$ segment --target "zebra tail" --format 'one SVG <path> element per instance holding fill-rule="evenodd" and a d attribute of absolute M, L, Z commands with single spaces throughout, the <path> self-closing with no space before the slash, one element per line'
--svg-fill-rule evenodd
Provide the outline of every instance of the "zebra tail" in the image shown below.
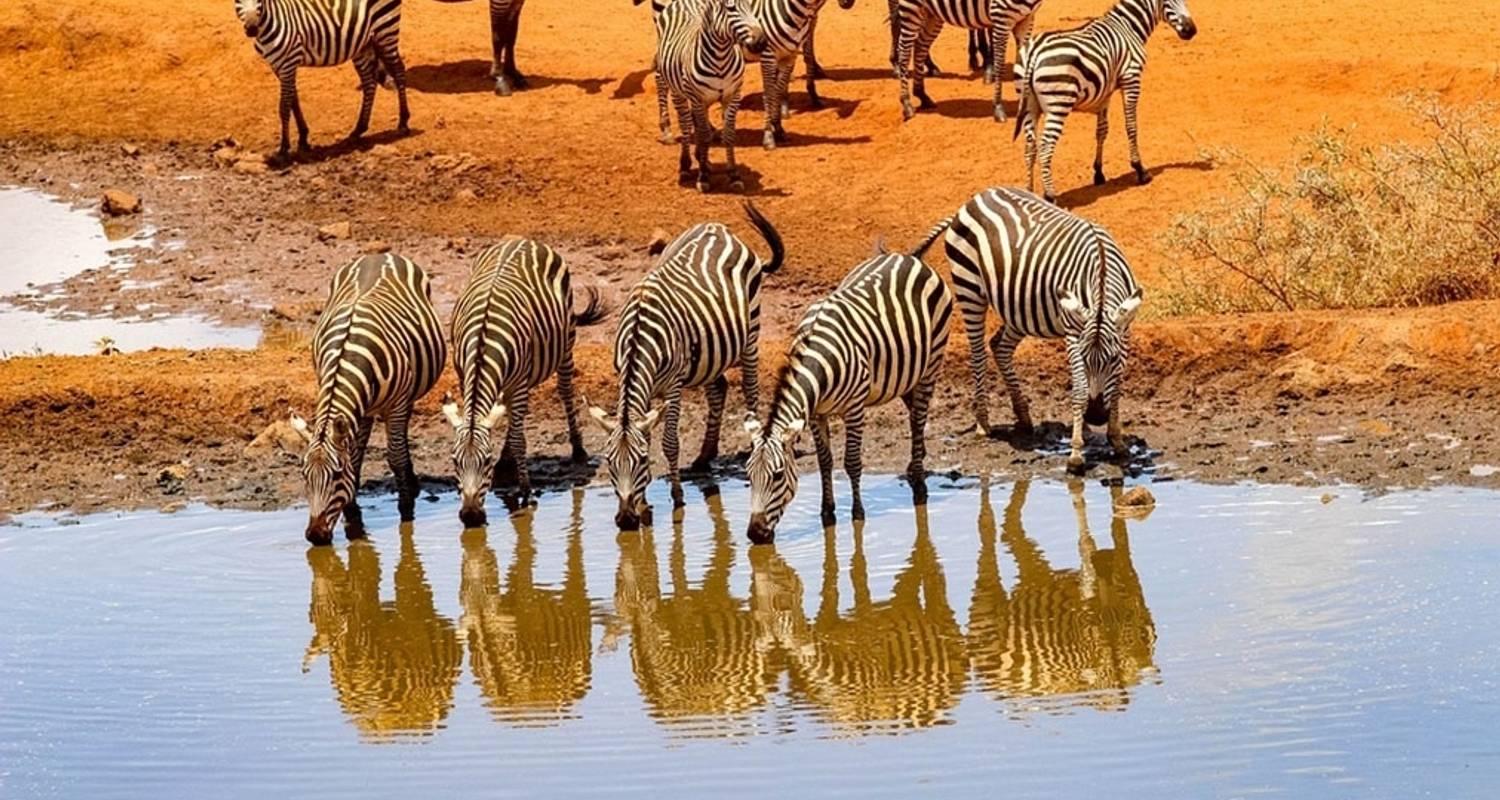
<path fill-rule="evenodd" d="M 594 325 L 604 320 L 612 310 L 610 306 L 603 298 L 597 287 L 590 286 L 581 288 L 587 299 L 582 310 L 573 312 L 572 319 L 575 327 L 585 327 Z"/>
<path fill-rule="evenodd" d="M 910 254 L 913 258 L 922 259 L 928 250 L 949 228 L 955 219 L 950 216 L 934 225 L 922 242 L 913 249 Z"/>
<path fill-rule="evenodd" d="M 1029 53 L 1018 53 L 1015 69 L 1023 71 L 1020 79 L 1021 87 L 1018 103 L 1015 128 L 1013 134 L 1013 142 L 1017 139 L 1022 132 L 1025 121 L 1032 112 L 1031 99 L 1034 93 L 1031 78 L 1035 71 L 1025 68 L 1025 62 Z"/>
<path fill-rule="evenodd" d="M 772 252 L 771 260 L 764 265 L 763 274 L 773 274 L 783 265 L 785 257 L 785 249 L 779 233 L 769 220 L 764 217 L 750 200 L 745 200 L 744 208 L 751 222 L 766 241 Z"/>

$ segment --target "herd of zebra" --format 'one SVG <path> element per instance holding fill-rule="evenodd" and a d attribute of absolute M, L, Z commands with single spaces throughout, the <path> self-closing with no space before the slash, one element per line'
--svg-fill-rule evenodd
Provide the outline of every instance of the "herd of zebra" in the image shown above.
<path fill-rule="evenodd" d="M 616 521 L 622 531 L 650 525 L 651 442 L 659 426 L 675 510 L 683 507 L 678 432 L 683 391 L 702 386 L 708 409 L 704 442 L 689 470 L 709 471 L 717 456 L 732 367 L 740 372 L 750 449 L 747 465 L 751 491 L 747 537 L 768 543 L 797 489 L 796 445 L 810 429 L 821 478 L 823 519 L 831 523 L 834 510 L 831 420 L 845 425 L 844 466 L 852 488 L 852 517 L 863 519 L 861 449 L 866 411 L 901 398 L 909 415 L 911 448 L 907 474 L 918 502 L 925 498 L 925 428 L 956 302 L 969 347 L 974 413 L 981 432 L 989 435 L 987 322 L 991 310 L 1002 320 L 988 347 L 1010 395 L 1017 433 L 1031 429 L 1031 415 L 1011 358 L 1024 336 L 1064 339 L 1071 378 L 1071 471 L 1083 469 L 1085 424 L 1104 425 L 1116 455 L 1127 455 L 1118 408 L 1130 326 L 1143 297 L 1117 244 L 1103 228 L 1017 188 L 982 191 L 934 227 L 910 253 L 879 252 L 854 268 L 832 292 L 811 304 L 791 337 L 766 416 L 761 417 L 758 379 L 762 283 L 785 263 L 785 249 L 776 228 L 748 201 L 745 212 L 771 253 L 765 260 L 722 223 L 697 224 L 676 237 L 628 295 L 619 312 L 614 354 L 618 391 L 613 410 L 590 405 L 587 412 L 607 434 L 603 456 L 618 503 Z M 327 545 L 341 513 L 350 539 L 364 536 L 356 495 L 372 424 L 384 418 L 401 519 L 412 521 L 417 487 L 406 435 L 415 402 L 435 387 L 451 349 L 460 398 L 444 400 L 443 413 L 455 430 L 452 458 L 461 495 L 460 519 L 469 527 L 485 524 L 485 498 L 497 476 L 514 467 L 523 499 L 529 496 L 525 430 L 531 389 L 556 374 L 574 462 L 586 462 L 573 386 L 575 327 L 600 323 L 608 314 L 597 290 L 578 308 L 566 263 L 551 247 L 511 238 L 476 255 L 445 338 L 423 269 L 393 253 L 360 257 L 337 272 L 312 339 L 319 400 L 311 421 L 293 414 L 291 425 L 307 442 L 302 466 L 309 505 L 308 541 Z M 950 264 L 952 287 L 922 257 L 941 238 Z"/>
<path fill-rule="evenodd" d="M 1108 130 L 1108 102 L 1115 92 L 1122 93 L 1132 167 L 1140 184 L 1150 181 L 1137 142 L 1137 112 L 1147 39 L 1163 20 L 1183 39 L 1192 39 L 1197 29 L 1184 0 L 1120 0 L 1105 14 L 1076 29 L 1031 35 L 1040 0 L 888 0 L 892 67 L 899 82 L 903 116 L 913 117 L 912 94 L 922 109 L 936 107 L 925 89 L 925 77 L 937 72 L 929 51 L 944 25 L 970 30 L 970 66 L 983 66 L 986 82 L 994 84 L 994 119 L 1006 120 L 1000 76 L 1008 37 L 1016 40 L 1015 81 L 1019 98 L 1015 137 L 1024 133 L 1029 186 L 1034 192 L 1036 165 L 1040 159 L 1044 197 L 1055 200 L 1051 161 L 1067 116 L 1076 110 L 1097 115 L 1094 183 L 1105 183 L 1101 153 Z M 798 55 L 805 55 L 808 102 L 821 105 L 814 81 L 823 72 L 816 58 L 813 38 L 818 14 L 828 0 L 651 0 L 658 42 L 653 64 L 662 141 L 681 140 L 679 182 L 710 188 L 709 149 L 714 132 L 707 113 L 714 104 L 722 106 L 722 141 L 731 190 L 743 190 L 735 159 L 736 120 L 748 54 L 760 61 L 764 108 L 763 146 L 769 150 L 786 139 L 782 118 L 788 113 L 788 88 Z M 366 132 L 377 85 L 388 80 L 399 94 L 399 132 L 408 127 L 405 67 L 398 48 L 402 0 L 236 0 L 237 13 L 246 33 L 280 80 L 281 160 L 290 156 L 289 119 L 296 117 L 299 151 L 308 149 L 308 130 L 295 87 L 298 67 L 329 66 L 352 60 L 359 76 L 362 99 L 359 119 L 349 138 L 356 141 Z M 515 45 L 524 0 L 489 0 L 495 91 L 503 96 L 528 85 L 515 64 Z M 668 105 L 675 106 L 680 136 L 672 134 Z M 856 0 L 838 0 L 839 7 L 851 8 Z"/>

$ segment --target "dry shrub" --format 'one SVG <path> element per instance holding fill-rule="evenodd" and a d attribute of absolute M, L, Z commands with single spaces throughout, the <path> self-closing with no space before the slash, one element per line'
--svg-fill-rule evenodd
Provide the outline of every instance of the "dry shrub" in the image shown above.
<path fill-rule="evenodd" d="M 1351 130 L 1322 127 L 1303 141 L 1303 152 L 1289 168 L 1274 170 L 1253 163 L 1237 152 L 1216 153 L 1215 160 L 1232 164 L 1239 193 L 1207 209 L 1177 219 L 1165 238 L 1168 248 L 1186 257 L 1168 272 L 1167 310 L 1172 313 L 1214 313 L 1243 311 L 1416 306 L 1500 296 L 1500 134 L 1493 104 L 1475 104 L 1461 109 L 1443 105 L 1433 96 L 1410 96 L 1401 101 L 1419 121 L 1425 136 L 1419 143 L 1368 147 L 1353 144 Z"/>

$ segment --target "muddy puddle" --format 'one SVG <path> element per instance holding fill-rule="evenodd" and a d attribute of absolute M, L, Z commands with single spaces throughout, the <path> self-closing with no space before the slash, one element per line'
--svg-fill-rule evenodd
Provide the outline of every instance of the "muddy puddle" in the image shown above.
<path fill-rule="evenodd" d="M 225 512 L 193 507 L 173 515 L 23 516 L 0 532 L 0 785 L 15 796 L 416 796 L 434 782 L 487 795 L 659 794 L 911 796 L 1084 796 L 1106 786 L 1118 797 L 1487 796 L 1500 770 L 1493 725 L 1500 716 L 1500 634 L 1492 623 L 1500 606 L 1500 493 L 1450 489 L 1362 498 L 1355 491 L 1157 483 L 1155 513 L 1131 521 L 1111 516 L 1112 488 L 1098 484 L 934 482 L 931 503 L 914 511 L 901 481 L 867 478 L 868 521 L 823 529 L 816 519 L 816 479 L 807 482 L 774 547 L 749 547 L 742 536 L 748 498 L 742 483 L 690 490 L 683 522 L 620 535 L 607 488 L 546 495 L 536 510 L 464 532 L 451 496 L 420 505 L 415 526 L 398 525 L 391 502 L 366 502 L 371 541 L 309 550 L 300 539 L 306 512 Z M 654 487 L 659 519 L 669 501 Z"/>
<path fill-rule="evenodd" d="M 260 331 L 249 327 L 226 327 L 200 316 L 155 314 L 149 307 L 109 308 L 101 315 L 34 310 L 9 301 L 27 297 L 53 299 L 65 296 L 58 283 L 88 270 L 128 271 L 139 253 L 154 246 L 152 229 L 137 216 L 114 220 L 102 219 L 92 210 L 75 207 L 32 189 L 0 186 L 0 294 L 0 358 L 41 354 L 88 354 L 110 347 L 123 351 L 165 347 L 201 348 L 214 347 L 255 347 Z"/>

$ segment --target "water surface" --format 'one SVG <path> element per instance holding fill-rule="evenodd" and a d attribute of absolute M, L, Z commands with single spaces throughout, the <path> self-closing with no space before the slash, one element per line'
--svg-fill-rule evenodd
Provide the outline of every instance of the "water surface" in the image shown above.
<path fill-rule="evenodd" d="M 0 535 L 0 796 L 423 796 L 439 786 L 483 795 L 672 794 L 1081 797 L 1108 786 L 1115 797 L 1488 797 L 1500 776 L 1497 610 L 1500 605 L 1500 494 L 1451 489 L 1362 500 L 1350 492 L 1325 505 L 1308 489 L 1157 483 L 1158 509 L 1145 521 L 1112 518 L 1110 487 L 1079 483 L 935 485 L 930 505 L 914 510 L 897 479 L 874 478 L 866 491 L 870 519 L 824 530 L 816 520 L 816 481 L 805 486 L 773 549 L 745 544 L 746 490 L 689 491 L 683 522 L 619 535 L 607 489 L 548 495 L 535 511 L 464 532 L 452 497 L 421 505 L 416 526 L 400 526 L 386 502 L 366 510 L 372 541 L 311 550 L 300 540 L 306 512 L 251 513 L 208 510 L 63 519 L 30 514 Z M 660 519 L 669 500 L 655 487 Z"/>

